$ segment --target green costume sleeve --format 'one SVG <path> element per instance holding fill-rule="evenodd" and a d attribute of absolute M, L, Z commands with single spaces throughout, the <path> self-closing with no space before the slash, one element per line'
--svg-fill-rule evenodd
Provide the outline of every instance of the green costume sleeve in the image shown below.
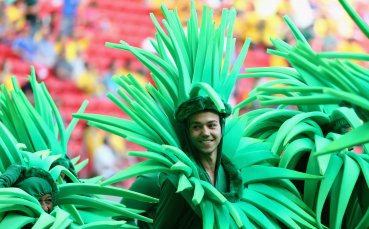
<path fill-rule="evenodd" d="M 129 189 L 132 191 L 134 191 L 154 197 L 159 198 L 160 194 L 159 173 L 152 173 L 148 174 L 145 174 L 137 177 L 136 179 Z M 152 213 L 155 213 L 155 209 L 156 203 L 150 203 L 139 201 L 132 199 L 124 198 L 123 200 L 122 198 L 122 203 L 128 207 L 147 211 L 152 211 Z"/>
<path fill-rule="evenodd" d="M 169 179 L 164 178 L 160 177 L 164 180 L 161 187 L 160 200 L 157 208 L 157 212 L 156 216 L 154 220 L 154 228 L 202 228 L 202 221 L 201 219 L 190 206 L 185 199 L 181 194 L 176 192 L 176 188 Z"/>
<path fill-rule="evenodd" d="M 7 169 L 0 177 L 0 188 L 9 187 L 10 187 L 14 184 L 21 174 L 24 169 L 24 167 L 20 165 L 14 164 L 12 165 L 10 165 Z"/>
<path fill-rule="evenodd" d="M 130 190 L 133 191 L 148 195 L 159 199 L 160 195 L 159 173 L 151 173 L 149 174 L 145 174 L 137 177 L 133 184 L 131 185 Z M 152 203 L 139 201 L 134 199 L 123 198 L 121 202 L 127 207 L 146 211 L 141 214 L 150 218 L 154 218 L 156 213 L 157 203 Z M 152 228 L 153 224 L 149 223 L 138 221 L 137 226 L 142 229 L 147 228 Z M 126 220 L 128 219 L 123 219 Z"/>

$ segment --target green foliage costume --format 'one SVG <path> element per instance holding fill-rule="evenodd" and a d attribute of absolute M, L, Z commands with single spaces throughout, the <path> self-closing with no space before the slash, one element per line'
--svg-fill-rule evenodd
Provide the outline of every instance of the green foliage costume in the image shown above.
<path fill-rule="evenodd" d="M 0 192 L 0 229 L 10 225 L 14 228 L 20 228 L 31 225 L 35 228 L 90 228 L 94 227 L 115 228 L 119 227 L 128 228 L 138 228 L 123 221 L 114 220 L 113 217 L 120 216 L 129 219 L 135 219 L 147 222 L 152 222 L 152 220 L 139 214 L 139 210 L 128 208 L 121 204 L 106 200 L 103 196 L 116 196 L 146 202 L 157 202 L 157 199 L 138 193 L 116 187 L 106 186 L 101 186 L 101 177 L 95 177 L 88 179 L 79 179 L 76 174 L 89 162 L 85 161 L 78 163 L 79 157 L 70 160 L 67 155 L 67 142 L 73 128 L 78 120 L 73 120 L 66 130 L 59 113 L 44 84 L 37 81 L 32 67 L 30 81 L 34 94 L 35 105 L 31 104 L 23 92 L 19 87 L 14 77 L 13 82 L 14 90 L 8 92 L 2 84 L 0 95 Z M 39 198 L 45 194 L 51 194 L 54 209 L 49 213 L 45 212 L 39 202 Z M 80 113 L 84 110 L 87 104 L 81 106 Z M 66 175 L 64 179 L 60 178 L 62 174 Z"/>
<path fill-rule="evenodd" d="M 337 176 L 337 171 L 330 167 L 330 159 L 324 156 L 316 158 L 315 152 L 323 148 L 328 143 L 320 138 L 328 132 L 315 130 L 329 127 L 331 123 L 329 114 L 322 112 L 310 112 L 308 103 L 299 110 L 264 108 L 240 115 L 238 110 L 258 98 L 270 98 L 259 94 L 233 107 L 231 116 L 225 120 L 222 152 L 242 175 L 242 194 L 239 200 L 233 201 L 204 179 L 197 164 L 181 141 L 185 138 L 185 132 L 175 118 L 175 114 L 180 104 L 197 96 L 208 96 L 213 102 L 218 113 L 224 113 L 227 109 L 222 101 L 228 100 L 237 78 L 246 76 L 238 73 L 244 60 L 250 41 L 246 40 L 240 54 L 232 66 L 231 62 L 235 41 L 232 37 L 235 10 L 223 10 L 222 19 L 218 27 L 212 23 L 212 10 L 204 8 L 200 27 L 198 27 L 197 15 L 193 6 L 187 25 L 187 31 L 183 30 L 175 12 L 162 7 L 165 17 L 163 21 L 164 30 L 152 15 L 157 30 L 156 39 L 153 43 L 158 55 L 145 51 L 122 42 L 118 44 L 107 43 L 107 46 L 132 52 L 151 72 L 156 87 L 148 83 L 144 89 L 131 75 L 114 77 L 114 81 L 122 87 L 117 96 L 108 93 L 109 98 L 132 119 L 123 119 L 93 114 L 77 114 L 73 116 L 89 120 L 89 124 L 121 136 L 146 148 L 146 152 L 130 152 L 130 155 L 143 157 L 149 159 L 132 166 L 102 183 L 107 185 L 145 173 L 158 172 L 167 173 L 175 187 L 168 192 L 176 192 L 183 196 L 191 207 L 202 219 L 204 228 L 245 227 L 278 228 L 284 226 L 290 228 L 310 228 L 325 227 L 321 222 L 321 211 L 332 185 L 324 176 Z M 341 204 L 334 200 L 331 204 L 330 222 L 342 222 Z M 304 153 L 313 155 L 305 169 L 297 169 L 304 166 L 298 163 Z M 284 72 L 297 77 L 301 74 L 296 69 L 290 68 Z M 300 34 L 286 18 L 296 37 L 302 39 Z M 281 41 L 274 41 L 279 47 L 291 50 Z M 327 226 L 338 227 L 339 223 L 324 222 Z M 295 186 L 295 180 L 303 180 L 303 185 Z M 342 189 L 342 197 L 351 194 Z M 334 188 L 332 194 L 341 192 L 338 188 Z M 270 70 L 279 75 L 279 68 Z M 338 137 L 337 133 L 331 133 L 330 137 Z M 264 73 L 254 76 L 271 76 Z M 320 140 L 315 146 L 314 138 Z M 296 125 L 305 127 L 293 129 Z M 252 69 L 260 72 L 265 69 Z M 350 223 L 357 224 L 351 219 Z"/>
<path fill-rule="evenodd" d="M 160 198 L 160 188 L 159 177 L 160 173 L 150 173 L 146 174 L 143 174 L 137 177 L 134 182 L 129 189 L 132 191 L 138 192 L 156 198 Z M 153 203 L 138 201 L 134 199 L 123 198 L 121 202 L 129 208 L 132 208 L 144 211 L 141 215 L 145 216 L 152 219 L 155 218 L 155 214 L 157 210 L 157 203 Z M 141 221 L 132 221 L 128 222 L 132 224 L 137 224 L 138 227 L 142 229 L 148 228 L 152 228 L 154 224 Z M 126 218 L 115 218 L 122 220 L 129 220 Z"/>
<path fill-rule="evenodd" d="M 35 198 L 39 201 L 43 198 L 50 199 L 50 203 L 46 206 L 44 210 L 48 212 L 48 213 L 52 211 L 53 207 L 56 203 L 57 186 L 55 182 L 49 173 L 41 168 L 37 168 L 33 167 L 27 169 L 20 165 L 14 164 L 9 166 L 5 172 L 0 176 L 0 188 L 13 187 L 19 188 Z M 51 196 L 46 196 L 48 194 Z"/>
<path fill-rule="evenodd" d="M 184 192 L 182 194 L 176 193 L 178 182 L 176 182 L 175 175 L 166 175 L 162 174 L 160 181 L 162 188 L 158 208 L 154 222 L 154 228 L 171 228 L 175 227 L 180 228 L 202 228 L 202 221 L 195 208 L 193 210 L 186 201 L 188 193 Z M 182 123 L 185 136 L 184 140 L 182 144 L 185 151 L 194 163 L 199 174 L 200 180 L 212 183 L 208 174 L 201 163 L 197 150 L 189 140 L 189 117 L 194 114 L 204 111 L 210 111 L 215 112 L 219 115 L 221 131 L 224 127 L 224 119 L 230 115 L 231 111 L 229 104 L 224 104 L 226 110 L 218 113 L 216 106 L 209 97 L 197 96 L 181 104 L 177 110 L 175 119 Z M 220 140 L 217 151 L 214 174 L 214 187 L 228 200 L 232 202 L 238 202 L 242 196 L 242 177 L 240 172 L 226 156 L 222 154 L 222 140 Z"/>
<path fill-rule="evenodd" d="M 117 97 L 108 93 L 109 98 L 132 119 L 123 119 L 92 114 L 78 114 L 73 116 L 89 120 L 89 124 L 121 136 L 146 148 L 146 152 L 129 152 L 133 156 L 139 156 L 149 159 L 130 167 L 105 181 L 106 185 L 141 174 L 160 171 L 171 177 L 174 188 L 169 192 L 181 194 L 194 211 L 201 216 L 204 228 L 278 228 L 282 227 L 295 228 L 368 228 L 369 206 L 363 197 L 368 195 L 368 168 L 367 145 L 363 144 L 363 154 L 355 154 L 348 147 L 369 142 L 368 132 L 368 70 L 347 61 L 340 61 L 339 58 L 368 59 L 367 55 L 327 53 L 315 53 L 300 32 L 286 16 L 285 19 L 297 41 L 296 45 L 292 46 L 279 39 L 271 39 L 276 49 L 267 51 L 271 54 L 282 56 L 288 60 L 292 67 L 253 68 L 247 70 L 247 74 L 238 74 L 245 57 L 250 41 L 246 41 L 237 59 L 231 64 L 235 41 L 232 36 L 235 11 L 224 9 L 221 22 L 217 28 L 212 21 L 212 11 L 204 7 L 200 28 L 194 6 L 190 15 L 185 32 L 175 12 L 162 7 L 165 18 L 161 26 L 152 14 L 152 19 L 157 30 L 156 40 L 152 42 L 157 55 L 129 45 L 122 41 L 118 44 L 106 43 L 108 47 L 130 51 L 151 71 L 155 86 L 148 84 L 143 89 L 131 75 L 113 77 L 114 81 L 121 87 Z M 242 174 L 242 195 L 239 201 L 232 202 L 215 187 L 201 178 L 201 171 L 183 146 L 184 132 L 176 121 L 175 114 L 181 103 L 199 95 L 210 97 L 219 113 L 225 112 L 226 108 L 223 102 L 228 100 L 237 78 L 243 77 L 272 77 L 276 79 L 252 90 L 251 97 L 233 107 L 231 116 L 225 120 L 223 143 L 223 153 Z M 361 20 L 345 1 L 339 1 L 365 34 L 369 34 L 368 26 Z M 240 115 L 240 109 L 257 100 L 263 105 L 281 105 L 276 108 L 262 108 Z M 345 134 L 349 123 L 353 130 Z M 290 109 L 288 105 L 295 105 L 298 109 Z"/>
<path fill-rule="evenodd" d="M 108 186 L 125 179 L 148 173 L 164 173 L 160 191 L 173 194 L 167 198 L 178 198 L 179 207 L 190 206 L 187 217 L 196 217 L 192 222 L 197 222 L 201 218 L 203 228 L 369 228 L 368 190 L 369 185 L 368 130 L 368 70 L 341 58 L 361 59 L 368 60 L 368 55 L 333 53 L 315 53 L 302 35 L 287 17 L 285 19 L 297 41 L 296 45 L 290 45 L 278 39 L 271 39 L 276 49 L 267 52 L 287 58 L 292 67 L 284 68 L 279 67 L 247 69 L 247 74 L 239 74 L 250 43 L 246 41 L 237 59 L 231 64 L 236 40 L 232 36 L 236 11 L 224 9 L 221 22 L 216 26 L 212 21 L 212 11 L 205 7 L 199 27 L 195 7 L 191 7 L 191 16 L 187 22 L 187 32 L 183 29 L 176 12 L 162 7 L 165 18 L 161 26 L 152 14 L 152 19 L 157 30 L 156 40 L 152 42 L 157 54 L 153 54 L 122 42 L 118 44 L 107 43 L 107 46 L 132 52 L 151 72 L 155 85 L 149 84 L 143 88 L 132 75 L 113 77 L 114 81 L 121 87 L 117 95 L 108 94 L 109 98 L 131 118 L 125 119 L 94 114 L 74 114 L 74 118 L 87 119 L 89 124 L 118 135 L 147 149 L 146 151 L 130 152 L 131 156 L 140 156 L 148 159 L 124 170 L 102 183 L 97 177 L 83 182 L 73 178 L 71 183 L 62 183 L 59 179 L 57 200 L 59 205 L 51 214 L 44 214 L 35 200 L 13 188 L 0 188 L 0 225 L 11 222 L 20 226 L 33 221 L 37 225 L 58 227 L 129 226 L 123 221 L 112 221 L 111 217 L 119 216 L 136 218 L 148 222 L 152 221 L 121 205 L 99 200 L 95 195 L 106 194 L 133 198 L 139 200 L 156 201 L 145 196 Z M 232 107 L 231 115 L 225 119 L 222 146 L 222 158 L 228 158 L 234 169 L 234 174 L 241 174 L 242 181 L 240 198 L 232 198 L 220 187 L 211 185 L 183 140 L 186 133 L 176 117 L 181 104 L 198 96 L 210 97 L 212 109 L 221 114 L 230 110 L 226 105 L 236 81 L 239 77 L 272 77 L 276 79 L 252 90 L 248 99 Z M 0 129 L 1 133 L 1 154 L 0 173 L 15 162 L 23 165 L 36 164 L 48 171 L 51 164 L 65 152 L 69 131 L 65 131 L 55 113 L 60 133 L 60 142 L 48 136 L 56 136 L 49 114 L 36 105 L 36 113 L 22 98 L 11 100 L 9 94 L 1 94 L 2 104 Z M 339 0 L 341 4 L 368 38 L 369 28 L 344 0 Z M 280 105 L 276 108 L 262 108 L 240 115 L 241 109 L 257 99 L 263 105 Z M 63 170 L 71 178 L 76 177 L 56 165 L 50 172 L 55 180 Z M 168 210 L 168 216 L 156 215 L 157 224 L 164 225 L 172 212 Z M 358 154 L 351 151 L 351 146 L 362 145 L 364 153 Z M 26 123 L 22 128 L 14 127 L 20 121 Z M 49 130 L 42 124 L 42 120 L 48 120 Z M 184 221 L 179 221 L 179 226 L 186 226 Z M 348 125 L 353 129 L 345 134 Z M 295 105 L 297 109 L 289 109 L 289 105 Z M 51 98 L 47 96 L 45 101 L 49 104 Z M 16 120 L 10 120 L 17 111 Z M 85 196 L 86 191 L 95 196 Z M 20 91 L 15 88 L 14 97 Z M 82 205 L 74 204 L 77 199 Z M 76 172 L 81 168 L 76 164 Z M 234 188 L 235 194 L 240 189 Z"/>

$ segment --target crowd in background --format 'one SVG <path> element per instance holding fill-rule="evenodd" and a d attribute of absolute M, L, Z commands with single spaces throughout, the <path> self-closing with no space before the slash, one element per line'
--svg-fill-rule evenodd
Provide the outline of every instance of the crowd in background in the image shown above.
<path fill-rule="evenodd" d="M 51 77 L 75 82 L 76 87 L 87 95 L 92 96 L 104 97 L 106 92 L 113 92 L 119 88 L 110 78 L 114 75 L 126 75 L 132 72 L 143 84 L 150 80 L 148 71 L 128 58 L 113 58 L 103 64 L 92 60 L 96 59 L 93 52 L 96 46 L 104 46 L 103 42 L 95 45 L 94 39 L 103 34 L 113 36 L 117 34 L 119 29 L 99 7 L 101 0 L 0 0 L 0 38 L 0 45 L 11 47 L 11 53 L 7 56 L 1 56 L 0 82 L 10 88 L 10 77 L 18 71 L 12 67 L 12 60 L 18 59 L 35 66 L 37 70 L 37 76 L 41 80 Z M 282 39 L 289 43 L 294 41 L 283 19 L 283 15 L 288 15 L 303 33 L 315 51 L 368 52 L 367 38 L 361 33 L 336 0 L 217 0 L 196 1 L 198 11 L 201 11 L 202 3 L 214 7 L 214 19 L 220 17 L 222 8 L 236 7 L 237 13 L 234 35 L 237 39 L 235 58 L 246 38 L 252 38 L 252 43 L 244 67 L 263 66 L 288 66 L 284 59 L 266 54 L 266 48 L 272 48 L 271 37 Z M 87 131 L 98 131 L 94 129 L 85 131 L 86 141 L 85 150 L 94 152 L 87 153 L 93 162 L 95 152 L 96 160 L 102 162 L 89 172 L 100 173 L 107 177 L 114 172 L 110 169 L 120 169 L 133 161 L 126 156 L 127 147 L 122 139 L 108 140 L 112 137 L 101 134 L 91 134 Z M 177 7 L 179 16 L 184 19 L 188 17 L 189 11 L 189 1 L 185 0 L 142 0 L 138 2 L 160 17 L 160 4 L 165 3 L 168 8 Z M 234 104 L 247 98 L 249 92 L 258 82 L 252 79 L 241 79 L 234 93 Z M 349 2 L 364 20 L 369 24 L 369 3 L 365 0 L 353 0 Z M 112 166 L 105 171 L 100 155 L 102 151 L 110 155 L 104 159 L 117 162 L 116 167 Z M 142 48 L 153 50 L 144 38 L 139 44 Z M 138 31 L 134 28 L 127 32 L 134 34 Z M 150 33 L 147 38 L 153 37 L 155 33 Z M 124 23 L 125 17 L 117 19 Z M 127 1 L 121 1 L 123 5 Z M 122 39 L 117 36 L 116 40 Z"/>
<path fill-rule="evenodd" d="M 41 79 L 51 75 L 63 79 L 74 79 L 77 85 L 88 94 L 101 95 L 116 88 L 110 79 L 113 72 L 123 72 L 136 71 L 145 83 L 145 77 L 148 77 L 147 71 L 141 68 L 139 74 L 136 69 L 132 70 L 130 59 L 119 60 L 114 58 L 105 67 L 97 66 L 86 57 L 89 49 L 94 36 L 103 33 L 114 34 L 118 28 L 100 13 L 97 0 L 1 0 L 0 5 L 2 13 L 0 20 L 0 43 L 11 46 L 14 54 L 23 60 L 36 66 Z M 252 42 L 251 50 L 256 50 L 255 59 L 262 59 L 258 62 L 251 60 L 245 62 L 245 67 L 250 63 L 257 65 L 287 65 L 282 58 L 264 55 L 266 49 L 272 46 L 270 38 L 280 38 L 289 42 L 293 41 L 291 34 L 283 20 L 283 15 L 288 15 L 308 39 L 314 50 L 319 51 L 342 51 L 365 52 L 363 43 L 366 39 L 355 27 L 352 21 L 335 0 L 318 1 L 314 0 L 274 0 L 270 1 L 262 0 L 257 1 L 231 0 L 204 0 L 197 2 L 197 8 L 200 12 L 203 4 L 214 6 L 214 20 L 221 15 L 221 8 L 234 6 L 237 11 L 237 16 L 234 33 L 238 40 L 237 45 L 238 52 L 245 38 L 251 38 Z M 189 1 L 173 1 L 147 0 L 140 3 L 146 4 L 156 15 L 160 14 L 159 4 L 165 3 L 169 8 L 178 7 L 180 18 L 187 18 L 189 11 Z M 369 20 L 369 4 L 362 0 L 350 1 L 364 20 Z M 2 75 L 11 75 L 11 63 L 5 58 L 2 62 Z M 248 89 L 237 96 L 236 101 L 246 98 Z M 143 45 L 147 49 L 151 48 Z M 254 57 L 250 54 L 250 59 Z"/>
<path fill-rule="evenodd" d="M 249 0 L 203 0 L 197 7 L 197 11 L 202 11 L 202 4 L 206 4 L 214 7 L 214 18 L 220 18 L 222 8 L 227 8 L 234 7 L 237 11 L 237 17 L 235 23 L 234 34 L 237 39 L 236 48 L 239 53 L 245 38 L 251 38 L 252 41 L 249 53 L 243 67 L 278 66 L 288 66 L 288 64 L 284 59 L 277 56 L 267 55 L 265 51 L 273 46 L 270 38 L 279 38 L 289 43 L 293 43 L 294 39 L 283 18 L 286 14 L 293 21 L 309 42 L 313 49 L 318 52 L 324 52 L 334 51 L 364 53 L 369 51 L 368 40 L 362 32 L 354 24 L 352 20 L 343 9 L 337 0 L 259 0 L 255 1 Z M 151 6 L 157 14 L 160 14 L 160 5 L 165 2 L 168 7 L 177 7 L 179 10 L 178 14 L 184 19 L 189 16 L 189 2 L 182 0 L 178 1 L 174 0 L 148 0 Z M 260 82 L 254 79 L 240 79 L 234 93 L 234 103 L 237 103 L 248 97 L 248 94 L 253 87 Z M 351 0 L 350 3 L 362 18 L 369 24 L 369 3 L 364 0 Z M 360 62 L 360 64 L 368 66 L 366 62 Z M 267 79 L 260 79 L 261 82 Z"/>

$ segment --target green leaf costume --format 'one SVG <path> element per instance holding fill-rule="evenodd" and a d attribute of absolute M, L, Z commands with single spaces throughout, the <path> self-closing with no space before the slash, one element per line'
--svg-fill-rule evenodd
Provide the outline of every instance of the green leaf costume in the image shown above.
<path fill-rule="evenodd" d="M 79 179 L 77 173 L 89 162 L 85 161 L 79 162 L 79 156 L 70 160 L 67 154 L 67 143 L 72 130 L 76 124 L 77 119 L 72 120 L 71 124 L 65 130 L 63 122 L 57 109 L 44 84 L 37 82 L 33 67 L 31 69 L 30 83 L 32 87 L 35 104 L 31 103 L 19 87 L 17 81 L 13 79 L 14 90 L 8 91 L 1 84 L 0 101 L 0 206 L 0 228 L 11 225 L 15 228 L 20 228 L 31 225 L 35 228 L 70 228 L 97 227 L 101 226 L 114 228 L 118 227 L 137 228 L 123 221 L 116 221 L 113 217 L 122 216 L 128 219 L 135 219 L 152 223 L 152 219 L 140 215 L 140 210 L 129 208 L 115 202 L 105 200 L 104 196 L 115 196 L 145 202 L 157 202 L 157 199 L 135 192 L 116 187 L 101 185 L 101 176 L 88 179 Z M 54 208 L 50 213 L 44 212 L 38 199 L 46 194 L 51 194 Z M 88 103 L 84 103 L 79 112 L 83 112 Z"/>
<path fill-rule="evenodd" d="M 200 26 L 194 5 L 186 26 L 182 26 L 176 12 L 162 7 L 165 18 L 160 24 L 152 14 L 152 20 L 157 31 L 153 44 L 156 54 L 131 46 L 123 41 L 117 44 L 107 43 L 108 47 L 129 51 L 151 71 L 154 84 L 140 85 L 133 75 L 116 76 L 112 79 L 122 88 L 115 94 L 106 95 L 130 118 L 126 119 L 95 114 L 74 113 L 74 118 L 88 120 L 89 125 L 108 131 L 146 148 L 146 151 L 128 152 L 132 156 L 138 156 L 148 159 L 123 170 L 102 183 L 97 177 L 82 182 L 63 166 L 55 166 L 51 175 L 56 180 L 62 170 L 71 179 L 72 183 L 62 183 L 59 179 L 57 199 L 59 206 L 50 214 L 44 213 L 35 199 L 16 188 L 0 188 L 0 227 L 9 223 L 19 227 L 31 223 L 40 226 L 68 227 L 131 226 L 111 218 L 135 218 L 151 224 L 151 220 L 120 204 L 98 199 L 99 195 L 112 195 L 155 203 L 156 198 L 109 186 L 124 179 L 147 174 L 153 174 L 160 187 L 160 198 L 152 225 L 160 227 L 253 228 L 369 228 L 369 204 L 367 200 L 369 183 L 368 152 L 368 69 L 342 59 L 347 58 L 368 60 L 367 55 L 314 52 L 302 34 L 287 16 L 285 20 L 297 41 L 296 45 L 290 45 L 279 39 L 271 39 L 276 50 L 267 50 L 270 54 L 285 57 L 292 67 L 248 68 L 246 74 L 239 74 L 251 40 L 246 40 L 236 60 L 232 61 L 235 44 L 233 29 L 236 13 L 234 9 L 223 9 L 221 23 L 215 24 L 212 20 L 213 11 L 204 6 Z M 11 96 L 3 89 L 0 95 L 1 107 L 0 140 L 0 173 L 15 163 L 25 166 L 36 165 L 49 172 L 50 164 L 66 153 L 66 146 L 71 129 L 64 130 L 56 112 L 56 127 L 48 110 L 56 111 L 50 97 L 37 91 L 35 108 L 28 104 L 16 86 Z M 217 172 L 215 185 L 210 184 L 207 174 L 198 162 L 196 155 L 186 142 L 186 119 L 196 111 L 211 110 L 219 114 L 224 124 L 222 128 L 223 137 L 218 152 Z M 270 77 L 274 79 L 254 89 L 249 98 L 231 108 L 227 104 L 237 79 L 243 77 Z M 369 28 L 344 0 L 339 0 L 341 4 L 368 38 Z M 242 114 L 241 109 L 254 101 L 259 101 L 264 106 L 276 105 L 276 108 L 265 107 Z M 357 154 L 351 149 L 355 146 L 362 146 L 362 154 Z M 12 182 L 15 178 L 7 177 L 3 182 Z M 82 166 L 75 165 L 77 172 Z"/>
<path fill-rule="evenodd" d="M 220 228 L 228 227 L 235 228 L 278 228 L 282 227 L 295 228 L 313 228 L 322 227 L 313 209 L 304 201 L 300 186 L 296 187 L 294 181 L 299 180 L 318 183 L 324 178 L 320 173 L 311 174 L 280 166 L 281 160 L 279 154 L 275 152 L 275 134 L 284 122 L 304 112 L 288 110 L 265 109 L 257 110 L 240 116 L 239 111 L 245 103 L 237 105 L 232 109 L 226 105 L 238 77 L 243 77 L 239 74 L 251 40 L 246 41 L 237 59 L 232 63 L 235 41 L 232 35 L 236 10 L 223 10 L 221 23 L 217 26 L 212 22 L 212 10 L 204 6 L 201 24 L 199 28 L 196 11 L 192 4 L 190 17 L 187 22 L 187 30 L 180 24 L 176 11 L 169 10 L 163 6 L 162 10 L 165 16 L 161 26 L 152 14 L 152 19 L 157 30 L 156 40 L 151 42 L 156 50 L 156 54 L 131 46 L 123 41 L 118 44 L 106 43 L 108 47 L 130 51 L 151 71 L 155 86 L 149 83 L 144 88 L 135 80 L 134 76 L 115 76 L 113 79 L 121 88 L 116 95 L 110 94 L 106 95 L 131 119 L 124 119 L 94 114 L 73 114 L 74 117 L 88 120 L 88 124 L 115 134 L 146 148 L 144 152 L 129 152 L 130 155 L 143 157 L 148 159 L 120 172 L 102 183 L 106 185 L 115 183 L 128 178 L 148 173 L 160 173 L 161 194 L 157 212 L 154 221 L 154 226 Z M 228 159 L 230 166 L 225 166 L 226 162 L 219 162 L 218 180 L 214 187 L 209 181 L 207 174 L 198 162 L 185 142 L 186 134 L 182 121 L 194 112 L 209 109 L 221 114 L 233 113 L 230 117 L 224 116 L 223 140 L 221 146 L 221 158 Z M 265 118 L 267 131 L 260 131 L 263 126 L 249 124 L 263 115 L 267 111 L 273 112 L 276 119 Z M 180 110 L 181 104 L 199 99 L 199 104 Z M 327 116 L 315 114 L 322 125 L 328 123 Z M 248 131 L 259 135 L 246 135 Z"/>

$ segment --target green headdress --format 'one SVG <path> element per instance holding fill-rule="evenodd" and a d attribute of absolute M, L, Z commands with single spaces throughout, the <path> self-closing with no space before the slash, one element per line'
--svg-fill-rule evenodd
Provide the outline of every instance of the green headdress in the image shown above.
<path fill-rule="evenodd" d="M 18 179 L 14 184 L 14 187 L 18 187 L 37 199 L 38 199 L 45 195 L 46 194 L 50 194 L 52 197 L 53 202 L 56 206 L 56 202 L 57 186 L 55 182 L 55 181 L 48 172 L 42 169 L 36 168 L 28 168 L 30 169 L 25 169 L 24 171 Z"/>
<path fill-rule="evenodd" d="M 31 66 L 31 73 L 29 77 L 29 83 L 32 89 L 34 103 L 33 105 L 19 86 L 15 77 L 12 78 L 13 86 L 14 90 L 8 91 L 2 84 L 0 93 L 1 107 L 1 111 L 0 120 L 7 128 L 19 143 L 23 143 L 26 151 L 34 153 L 50 151 L 48 154 L 48 160 L 42 160 L 28 153 L 25 154 L 28 158 L 29 163 L 37 164 L 39 160 L 40 165 L 30 165 L 40 167 L 46 170 L 50 170 L 55 180 L 63 170 L 68 179 L 77 180 L 77 175 L 73 165 L 66 167 L 61 166 L 55 167 L 60 161 L 69 160 L 67 153 L 67 146 L 70 135 L 79 120 L 73 119 L 67 128 L 64 127 L 64 122 L 59 112 L 44 83 L 37 82 L 34 68 Z M 87 105 L 87 101 L 85 101 L 78 112 L 83 112 Z M 86 160 L 78 165 L 78 172 L 87 162 Z M 77 157 L 75 161 L 79 161 Z"/>
<path fill-rule="evenodd" d="M 262 105 L 279 105 L 278 109 L 262 109 L 250 112 L 243 116 L 249 121 L 243 136 L 260 138 L 272 143 L 272 152 L 281 157 L 278 166 L 324 176 L 322 181 L 306 181 L 299 187 L 305 203 L 315 211 L 318 222 L 333 228 L 356 228 L 368 226 L 369 214 L 368 204 L 362 197 L 368 195 L 368 166 L 367 155 L 369 151 L 368 95 L 369 82 L 368 78 L 369 70 L 345 59 L 368 60 L 368 54 L 328 52 L 317 53 L 310 46 L 302 34 L 289 19 L 285 17 L 286 22 L 290 28 L 296 40 L 296 45 L 291 45 L 279 39 L 271 39 L 276 49 L 268 52 L 286 59 L 292 67 L 281 67 L 249 68 L 242 77 L 270 77 L 274 79 L 256 88 L 250 93 L 252 97 L 240 104 L 236 109 L 240 108 L 252 101 L 258 99 Z M 369 27 L 358 15 L 346 1 L 342 0 L 340 3 L 366 36 L 369 38 Z M 354 152 L 352 146 L 359 146 L 363 148 L 361 153 Z M 289 110 L 289 105 L 294 106 L 297 110 Z"/>
<path fill-rule="evenodd" d="M 108 225 L 122 226 L 127 222 L 111 220 L 113 216 L 123 216 L 129 218 L 134 218 L 147 222 L 153 222 L 149 218 L 138 215 L 139 211 L 132 209 L 128 209 L 123 205 L 103 199 L 103 195 L 137 199 L 139 201 L 154 202 L 158 200 L 151 197 L 116 187 L 99 185 L 102 177 L 94 177 L 90 179 L 78 179 L 76 173 L 86 165 L 87 161 L 77 163 L 79 157 L 69 160 L 66 153 L 66 144 L 74 125 L 77 120 L 73 120 L 66 131 L 59 113 L 44 84 L 37 82 L 32 67 L 31 82 L 35 99 L 35 106 L 31 104 L 19 87 L 17 81 L 13 78 L 14 91 L 8 91 L 1 85 L 2 89 L 0 96 L 1 103 L 0 122 L 0 174 L 3 173 L 0 177 L 1 182 L 5 188 L 0 188 L 0 211 L 5 214 L 0 220 L 0 228 L 9 225 L 20 228 L 30 223 L 37 227 L 47 227 L 64 228 L 85 226 Z M 35 197 L 49 192 L 50 188 L 53 199 L 57 205 L 50 214 L 45 213 Z M 70 183 L 64 183 L 60 178 L 61 171 L 66 175 Z M 84 110 L 86 104 L 84 104 L 80 111 Z"/>
<path fill-rule="evenodd" d="M 222 20 L 218 26 L 212 22 L 213 11 L 204 6 L 201 27 L 198 26 L 198 20 L 194 4 L 191 5 L 191 16 L 187 24 L 187 31 L 184 30 L 175 11 L 168 10 L 163 5 L 162 9 L 166 19 L 163 20 L 164 30 L 152 13 L 151 17 L 157 30 L 156 40 L 151 42 L 157 51 L 157 55 L 141 49 L 131 46 L 123 41 L 118 44 L 106 43 L 107 46 L 129 51 L 139 59 L 151 72 L 155 86 L 147 84 L 145 88 L 140 85 L 132 75 L 124 76 L 116 76 L 112 78 L 124 91 L 118 90 L 118 96 L 108 93 L 108 97 L 127 114 L 131 117 L 132 121 L 111 118 L 105 119 L 98 116 L 92 116 L 90 124 L 105 129 L 113 125 L 115 133 L 136 143 L 146 145 L 140 141 L 154 142 L 180 147 L 181 133 L 178 129 L 175 113 L 178 107 L 184 102 L 191 98 L 198 96 L 208 96 L 214 103 L 219 113 L 229 112 L 230 107 L 226 108 L 223 102 L 227 103 L 240 71 L 250 43 L 250 39 L 246 40 L 240 53 L 236 60 L 232 63 L 235 45 L 235 38 L 233 38 L 233 29 L 236 12 L 233 8 L 230 10 L 224 9 L 222 13 Z M 73 117 L 85 117 L 89 116 L 81 114 Z"/>
<path fill-rule="evenodd" d="M 37 82 L 34 68 L 31 66 L 31 73 L 29 77 L 29 82 L 32 88 L 34 104 L 31 103 L 19 86 L 15 77 L 12 78 L 13 86 L 14 90 L 10 91 L 7 90 L 4 85 L 1 85 L 1 92 L 0 96 L 1 102 L 1 114 L 0 119 L 7 127 L 16 138 L 20 142 L 24 143 L 27 148 L 30 152 L 34 152 L 44 150 L 51 150 L 51 155 L 66 155 L 68 141 L 72 132 L 78 121 L 77 119 L 72 120 L 66 129 L 62 118 L 55 103 L 51 97 L 45 84 Z M 83 112 L 87 106 L 87 101 L 85 101 L 78 112 Z"/>

